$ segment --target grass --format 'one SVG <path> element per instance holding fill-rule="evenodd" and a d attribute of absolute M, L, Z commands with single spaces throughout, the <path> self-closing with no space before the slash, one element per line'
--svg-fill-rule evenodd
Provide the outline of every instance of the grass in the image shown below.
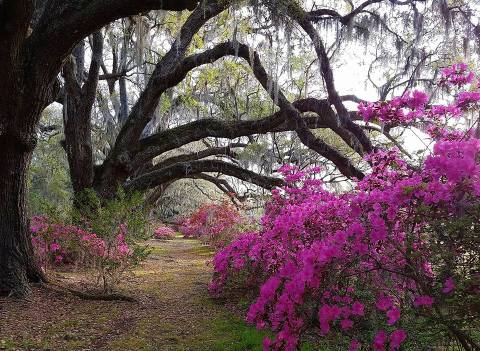
<path fill-rule="evenodd" d="M 118 339 L 101 350 L 129 350 L 152 351 L 156 350 L 185 351 L 189 350 L 194 351 L 262 351 L 262 345 L 263 339 L 267 336 L 271 336 L 266 332 L 257 330 L 252 326 L 246 324 L 237 317 L 227 312 L 220 315 L 216 315 L 215 318 L 204 322 L 202 330 L 193 332 L 189 335 L 179 336 L 176 329 L 175 325 L 166 323 L 159 318 L 149 318 L 140 322 L 134 330 Z M 314 351 L 314 347 L 309 344 L 304 344 L 301 351 Z M 152 335 L 151 326 L 155 326 L 155 334 Z"/>

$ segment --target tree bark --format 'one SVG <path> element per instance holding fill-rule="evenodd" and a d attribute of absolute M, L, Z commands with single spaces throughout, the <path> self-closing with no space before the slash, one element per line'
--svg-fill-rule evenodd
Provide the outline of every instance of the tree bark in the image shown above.
<path fill-rule="evenodd" d="M 203 173 L 221 173 L 259 186 L 270 190 L 284 185 L 283 179 L 267 176 L 265 176 L 243 168 L 232 163 L 228 163 L 223 161 L 206 159 L 208 160 L 199 160 L 188 162 L 176 163 L 172 165 L 143 174 L 136 178 L 126 183 L 125 189 L 132 192 L 137 191 L 144 191 L 157 186 L 183 178 L 189 177 Z"/>
<path fill-rule="evenodd" d="M 0 75 L 2 82 L 0 89 L 0 149 L 2 153 L 0 160 L 0 295 L 9 295 L 19 297 L 25 296 L 29 292 L 28 281 L 39 282 L 44 278 L 34 261 L 33 250 L 30 238 L 25 199 L 27 170 L 36 141 L 35 126 L 39 120 L 41 112 L 52 95 L 54 85 L 39 87 L 34 84 L 28 69 L 29 64 L 23 55 L 23 43 L 28 33 L 28 26 L 34 9 L 32 0 L 9 0 L 0 2 L 0 68 Z"/>
<path fill-rule="evenodd" d="M 9 295 L 17 297 L 25 296 L 29 291 L 28 282 L 39 282 L 43 280 L 43 275 L 35 263 L 28 222 L 25 200 L 27 170 L 31 157 L 32 151 L 20 148 L 13 140 L 4 135 L 0 137 L 0 145 L 3 155 L 0 165 L 0 207 L 0 295 Z"/>

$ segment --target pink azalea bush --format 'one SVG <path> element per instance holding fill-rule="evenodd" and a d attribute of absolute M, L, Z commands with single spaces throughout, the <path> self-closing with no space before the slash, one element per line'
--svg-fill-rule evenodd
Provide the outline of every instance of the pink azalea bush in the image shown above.
<path fill-rule="evenodd" d="M 86 266 L 94 265 L 96 257 L 102 256 L 106 254 L 106 243 L 95 234 L 77 226 L 60 223 L 51 223 L 46 216 L 34 216 L 31 220 L 30 228 L 32 235 L 32 241 L 35 251 L 37 259 L 43 267 L 54 265 L 61 265 L 72 264 Z"/>
<path fill-rule="evenodd" d="M 138 202 L 141 197 L 123 198 L 108 201 L 102 206 L 94 206 L 100 201 L 91 193 L 86 195 L 91 198 L 85 205 L 86 210 L 74 214 L 75 224 L 67 223 L 63 220 L 54 220 L 46 216 L 35 216 L 31 218 L 30 227 L 34 251 L 38 262 L 45 270 L 61 267 L 72 267 L 86 274 L 97 285 L 102 285 L 104 292 L 111 291 L 124 277 L 129 271 L 147 257 L 149 252 L 148 247 L 137 244 L 137 241 L 142 240 L 140 233 L 146 230 L 143 222 L 144 214 L 140 211 L 131 210 L 139 207 Z"/>
<path fill-rule="evenodd" d="M 170 240 L 175 238 L 176 234 L 176 232 L 171 228 L 167 226 L 163 225 L 158 227 L 154 230 L 154 236 L 156 239 L 165 240 Z"/>
<path fill-rule="evenodd" d="M 231 242 L 236 236 L 247 228 L 252 226 L 252 223 L 244 216 L 232 205 L 226 202 L 218 204 L 214 203 L 204 205 L 191 214 L 188 218 L 184 219 L 179 229 L 182 234 L 187 238 L 197 238 L 215 247 L 222 247 Z"/>
<path fill-rule="evenodd" d="M 104 290 L 111 290 L 119 281 L 124 273 L 137 264 L 145 251 L 133 245 L 127 243 L 126 239 L 128 232 L 127 226 L 123 224 L 119 226 L 117 233 L 113 236 L 112 240 L 100 237 L 91 231 L 75 225 L 51 222 L 45 216 L 36 216 L 31 219 L 32 242 L 37 260 L 44 269 L 71 265 L 78 269 L 86 269 L 90 273 L 92 268 L 97 282 L 102 282 Z"/>
<path fill-rule="evenodd" d="M 258 297 L 248 310 L 247 320 L 260 328 L 268 327 L 275 332 L 275 338 L 264 340 L 264 350 L 297 350 L 303 335 L 309 330 L 330 341 L 334 335 L 341 335 L 339 349 L 352 350 L 368 349 L 376 351 L 399 350 L 406 342 L 414 349 L 421 349 L 419 335 L 432 335 L 440 333 L 454 337 L 467 350 L 478 348 L 479 343 L 468 331 L 479 327 L 480 313 L 480 254 L 479 231 L 480 205 L 480 140 L 473 137 L 473 133 L 451 129 L 447 121 L 473 107 L 472 103 L 459 103 L 458 94 L 452 106 L 427 106 L 428 97 L 422 92 L 412 92 L 391 101 L 361 105 L 358 112 L 368 121 L 379 120 L 385 123 L 408 125 L 419 122 L 436 141 L 431 155 L 418 167 L 413 167 L 404 161 L 397 150 L 377 151 L 365 157 L 373 170 L 350 192 L 340 194 L 329 191 L 315 177 L 316 169 L 302 171 L 287 165 L 280 168 L 288 185 L 272 192 L 272 201 L 266 206 L 261 231 L 240 236 L 214 257 L 215 274 L 210 288 L 213 294 L 220 295 L 232 280 L 238 284 L 238 275 L 242 276 L 244 283 L 258 286 Z M 446 72 L 442 82 L 459 85 L 458 75 L 466 76 L 466 83 L 472 82 L 469 74 L 455 67 Z M 472 101 L 479 101 L 476 96 L 471 94 Z"/>

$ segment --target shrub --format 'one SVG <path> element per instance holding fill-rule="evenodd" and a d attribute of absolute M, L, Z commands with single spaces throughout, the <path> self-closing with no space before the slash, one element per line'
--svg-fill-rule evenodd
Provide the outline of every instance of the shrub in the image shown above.
<path fill-rule="evenodd" d="M 248 311 L 247 320 L 261 328 L 269 327 L 277 334 L 273 340 L 265 339 L 264 350 L 296 350 L 303 334 L 309 330 L 330 341 L 332 335 L 342 335 L 336 349 L 398 350 L 404 344 L 415 350 L 422 349 L 422 341 L 439 334 L 454 337 L 465 350 L 479 349 L 479 342 L 470 331 L 478 329 L 480 317 L 480 254 L 479 229 L 480 207 L 480 165 L 479 160 L 480 140 L 472 137 L 471 133 L 451 129 L 447 122 L 480 102 L 480 94 L 457 95 L 454 105 L 428 107 L 425 93 L 413 92 L 388 102 L 375 103 L 361 106 L 360 111 L 367 121 L 378 120 L 388 123 L 410 125 L 421 121 L 436 141 L 432 153 L 419 168 L 412 167 L 401 159 L 397 150 L 378 151 L 366 157 L 373 171 L 357 184 L 353 191 L 342 194 L 329 192 L 319 180 L 314 179 L 316 169 L 299 172 L 295 167 L 285 166 L 281 169 L 287 183 L 284 188 L 272 192 L 272 200 L 267 206 L 259 233 L 242 235 L 214 257 L 215 276 L 211 286 L 212 293 L 220 294 L 228 282 L 243 271 L 256 275 L 245 282 L 258 281 L 259 296 Z M 455 69 L 453 75 L 465 74 Z M 450 82 L 447 75 L 442 84 Z M 456 83 L 462 79 L 451 79 Z"/>
<path fill-rule="evenodd" d="M 165 240 L 170 240 L 175 238 L 176 234 L 176 232 L 171 228 L 167 226 L 160 226 L 156 228 L 154 232 L 154 236 L 156 239 Z"/>
<path fill-rule="evenodd" d="M 243 215 L 233 206 L 226 202 L 218 204 L 208 204 L 204 205 L 190 215 L 190 216 L 181 222 L 180 231 L 186 238 L 197 238 L 215 247 L 222 247 L 231 242 L 238 234 L 252 227 L 253 223 Z"/>
<path fill-rule="evenodd" d="M 138 243 L 144 239 L 147 231 L 146 218 L 140 206 L 141 197 L 137 196 L 127 197 L 123 193 L 119 192 L 116 199 L 101 203 L 95 194 L 89 191 L 84 194 L 83 202 L 79 203 L 76 211 L 73 215 L 74 223 L 65 223 L 42 216 L 36 216 L 32 218 L 31 223 L 32 241 L 37 259 L 44 269 L 48 269 L 64 265 L 70 265 L 92 275 L 95 285 L 101 285 L 105 292 L 111 292 L 128 272 L 148 256 L 149 252 L 148 247 Z"/>

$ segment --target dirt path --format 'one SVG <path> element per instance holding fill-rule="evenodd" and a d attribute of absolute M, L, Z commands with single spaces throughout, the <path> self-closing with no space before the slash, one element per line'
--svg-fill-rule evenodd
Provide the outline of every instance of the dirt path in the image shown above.
<path fill-rule="evenodd" d="M 207 291 L 208 284 L 211 277 L 211 267 L 206 264 L 212 258 L 212 251 L 197 241 L 178 238 L 168 242 L 152 241 L 153 252 L 150 258 L 134 272 L 134 277 L 123 287 L 127 293 L 138 298 L 139 303 L 87 301 L 68 295 L 36 287 L 29 301 L 13 301 L 0 298 L 0 350 L 155 350 L 176 351 L 229 350 L 233 351 L 260 350 L 263 335 L 244 323 L 210 298 Z M 73 275 L 65 275 L 65 280 L 74 279 Z"/>

